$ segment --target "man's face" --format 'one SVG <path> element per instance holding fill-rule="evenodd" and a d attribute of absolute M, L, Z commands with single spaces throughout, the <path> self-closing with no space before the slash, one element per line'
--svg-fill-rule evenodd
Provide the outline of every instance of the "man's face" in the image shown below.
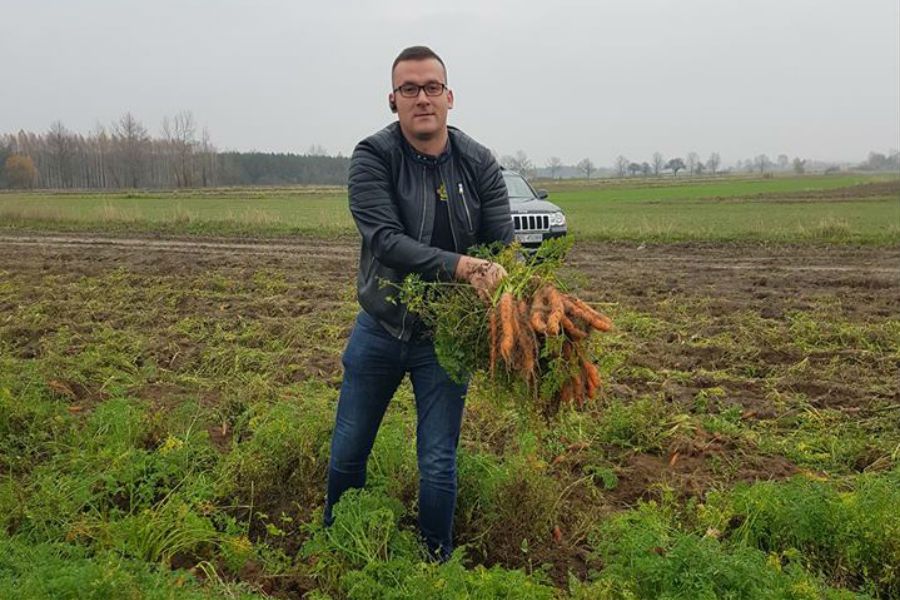
<path fill-rule="evenodd" d="M 427 96 L 424 90 L 420 90 L 416 98 L 403 97 L 399 91 L 390 93 L 389 101 L 396 104 L 397 112 L 402 130 L 409 136 L 425 141 L 433 138 L 445 130 L 448 110 L 453 107 L 453 93 L 447 88 L 439 96 Z M 424 85 L 430 82 L 446 83 L 445 70 L 438 60 L 431 58 L 423 60 L 400 61 L 395 67 L 392 78 L 394 90 L 405 83 Z"/>

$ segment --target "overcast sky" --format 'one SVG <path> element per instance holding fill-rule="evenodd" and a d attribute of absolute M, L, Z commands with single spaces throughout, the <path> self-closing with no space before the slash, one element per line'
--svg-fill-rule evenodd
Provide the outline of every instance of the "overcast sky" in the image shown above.
<path fill-rule="evenodd" d="M 457 102 L 449 121 L 502 155 L 524 150 L 539 167 L 553 154 L 569 164 L 588 156 L 600 165 L 611 165 L 619 153 L 639 162 L 658 150 L 668 157 L 719 151 L 725 165 L 762 153 L 858 162 L 871 150 L 885 152 L 900 145 L 900 3 L 896 0 L 644 0 L 543 2 L 528 0 L 357 1 L 241 0 L 2 0 L 0 26 L 0 132 L 45 131 L 55 119 L 83 133 L 130 110 L 157 136 L 163 116 L 190 109 L 220 149 L 305 152 L 313 143 L 348 155 L 357 141 L 394 119 L 387 106 L 390 63 L 406 45 L 428 44 L 444 58 Z"/>

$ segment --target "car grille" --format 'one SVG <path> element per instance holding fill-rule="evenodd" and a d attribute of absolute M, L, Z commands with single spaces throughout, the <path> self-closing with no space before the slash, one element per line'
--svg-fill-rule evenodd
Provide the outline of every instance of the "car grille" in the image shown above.
<path fill-rule="evenodd" d="M 550 218 L 548 214 L 528 214 L 526 215 L 513 215 L 514 229 L 516 232 L 549 231 L 550 227 L 549 222 Z"/>

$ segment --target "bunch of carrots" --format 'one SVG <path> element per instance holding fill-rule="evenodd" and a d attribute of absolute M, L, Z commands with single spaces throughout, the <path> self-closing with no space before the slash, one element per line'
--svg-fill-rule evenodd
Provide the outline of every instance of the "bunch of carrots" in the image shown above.
<path fill-rule="evenodd" d="M 496 304 L 488 309 L 489 348 L 489 369 L 492 376 L 496 374 L 498 361 L 506 371 L 516 374 L 536 397 L 540 394 L 542 357 L 546 366 L 552 358 L 561 359 L 565 367 L 563 380 L 552 405 L 566 404 L 572 402 L 581 407 L 586 399 L 594 397 L 602 382 L 596 367 L 590 359 L 585 341 L 593 330 L 604 332 L 613 328 L 610 319 L 574 296 L 561 292 L 553 284 L 543 284 L 529 297 L 516 298 L 512 291 L 504 291 Z M 547 341 L 555 339 L 561 342 L 556 358 Z"/>
<path fill-rule="evenodd" d="M 517 247 L 474 249 L 475 254 L 502 264 L 508 274 L 487 298 L 477 295 L 470 285 L 444 281 L 425 281 L 414 275 L 408 276 L 399 290 L 398 299 L 430 327 L 438 360 L 452 378 L 462 382 L 477 372 L 486 373 L 489 383 L 513 390 L 524 388 L 527 394 L 515 393 L 516 397 L 525 399 L 546 416 L 553 416 L 564 404 L 580 407 L 597 393 L 602 382 L 591 356 L 590 337 L 593 331 L 607 332 L 613 327 L 610 319 L 573 295 L 566 293 L 557 273 L 571 244 L 571 240 L 560 238 L 544 243 L 536 255 L 524 261 Z"/>

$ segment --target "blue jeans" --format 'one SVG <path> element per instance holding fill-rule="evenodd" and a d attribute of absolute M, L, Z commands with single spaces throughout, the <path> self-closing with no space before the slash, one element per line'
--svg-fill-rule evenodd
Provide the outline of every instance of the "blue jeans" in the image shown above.
<path fill-rule="evenodd" d="M 457 490 L 456 457 L 467 385 L 454 383 L 438 363 L 431 340 L 401 341 L 389 334 L 366 311 L 360 311 L 342 359 L 344 371 L 331 447 L 325 513 L 325 525 L 333 523 L 332 508 L 346 489 L 364 487 L 366 476 L 366 464 L 385 411 L 405 373 L 409 372 L 414 391 L 417 415 L 417 456 L 419 472 L 419 529 L 433 555 L 440 559 L 446 559 L 452 551 L 452 529 Z"/>

